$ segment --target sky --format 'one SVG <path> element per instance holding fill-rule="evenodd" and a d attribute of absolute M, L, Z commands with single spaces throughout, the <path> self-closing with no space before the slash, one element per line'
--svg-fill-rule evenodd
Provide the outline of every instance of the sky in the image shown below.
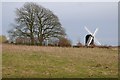
<path fill-rule="evenodd" d="M 116 2 L 37 2 L 37 4 L 49 9 L 56 15 L 57 15 L 63 28 L 64 28 L 67 34 L 67 37 L 71 40 L 73 44 L 75 44 L 79 41 L 84 44 L 85 37 L 88 33 L 85 29 L 84 27 L 86 26 L 92 33 L 94 32 L 96 28 L 99 28 L 98 31 L 95 36 L 99 41 L 102 45 L 118 45 L 118 3 Z M 7 31 L 11 29 L 12 28 L 11 23 L 15 23 L 14 18 L 15 20 L 16 14 L 15 15 L 16 8 L 20 8 L 23 6 L 24 2 L 2 2 L 2 24 L 2 32 L 0 32 L 0 34 L 2 34 L 8 36 L 8 35 Z"/>

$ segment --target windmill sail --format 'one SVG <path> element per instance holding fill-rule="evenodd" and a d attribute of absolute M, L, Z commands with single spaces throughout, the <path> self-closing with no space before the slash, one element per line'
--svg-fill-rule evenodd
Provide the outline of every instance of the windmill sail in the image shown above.
<path fill-rule="evenodd" d="M 91 32 L 86 26 L 85 29 L 90 35 L 91 33 L 91 35 L 88 40 L 86 44 L 87 44 L 88 47 L 92 42 L 92 41 L 94 38 L 96 42 L 98 45 L 102 45 L 101 44 L 95 37 L 96 34 L 98 30 L 98 29 L 97 27 L 93 34 Z"/>

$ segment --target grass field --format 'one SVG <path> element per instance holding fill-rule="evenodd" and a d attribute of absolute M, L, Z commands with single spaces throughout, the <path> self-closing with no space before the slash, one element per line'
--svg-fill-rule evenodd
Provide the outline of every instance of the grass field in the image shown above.
<path fill-rule="evenodd" d="M 113 49 L 95 48 L 70 48 L 54 47 L 50 47 L 32 46 L 14 45 L 7 44 L 3 44 L 2 47 L 3 51 L 2 56 L 2 76 L 5 78 L 14 78 L 12 77 L 19 78 L 90 78 L 117 78 L 118 76 L 118 51 L 117 49 Z"/>

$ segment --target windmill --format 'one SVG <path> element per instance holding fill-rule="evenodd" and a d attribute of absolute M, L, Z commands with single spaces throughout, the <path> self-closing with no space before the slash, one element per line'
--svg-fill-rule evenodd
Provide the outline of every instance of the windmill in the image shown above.
<path fill-rule="evenodd" d="M 91 33 L 90 29 L 89 31 L 87 27 L 85 27 L 85 30 L 90 34 L 86 35 L 85 40 L 85 45 L 88 46 L 93 46 L 94 44 L 94 38 L 96 42 L 99 46 L 100 45 L 102 44 L 97 40 L 95 36 L 98 30 L 98 28 L 95 28 L 97 29 L 93 32 L 95 33 Z"/>

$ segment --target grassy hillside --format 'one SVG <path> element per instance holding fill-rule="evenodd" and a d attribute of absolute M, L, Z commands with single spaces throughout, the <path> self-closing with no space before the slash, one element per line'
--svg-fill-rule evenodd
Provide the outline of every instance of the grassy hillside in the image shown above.
<path fill-rule="evenodd" d="M 3 73 L 2 71 L 2 76 L 6 78 L 7 77 L 12 78 L 10 77 L 23 78 L 71 78 L 69 77 L 75 78 L 73 77 L 82 78 L 91 78 L 95 77 L 101 78 L 105 77 L 106 78 L 113 78 L 117 77 L 118 71 L 118 53 L 117 49 L 111 49 L 93 48 L 71 48 L 53 47 L 48 47 L 32 46 L 14 45 L 3 44 L 3 52 L 2 59 L 3 64 L 2 67 Z"/>

